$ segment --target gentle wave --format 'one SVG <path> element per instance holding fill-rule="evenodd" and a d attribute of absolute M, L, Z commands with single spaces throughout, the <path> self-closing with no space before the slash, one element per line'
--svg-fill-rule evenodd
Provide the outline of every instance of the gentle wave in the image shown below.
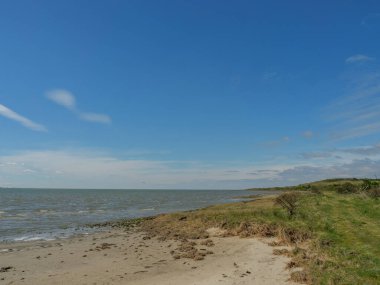
<path fill-rule="evenodd" d="M 19 237 L 12 239 L 15 241 L 33 241 L 42 240 L 49 241 L 54 240 L 57 238 L 55 237 L 56 238 L 51 238 L 42 236 L 38 237 L 34 236 L 21 236 L 23 237 Z"/>

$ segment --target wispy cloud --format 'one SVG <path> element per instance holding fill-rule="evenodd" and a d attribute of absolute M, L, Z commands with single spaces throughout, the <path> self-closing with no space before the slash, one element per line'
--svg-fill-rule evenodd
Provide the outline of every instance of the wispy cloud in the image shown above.
<path fill-rule="evenodd" d="M 47 131 L 47 130 L 43 125 L 36 123 L 25 117 L 17 113 L 12 110 L 1 104 L 0 105 L 0 115 L 1 115 L 7 118 L 15 121 L 19 123 L 25 127 L 35 131 Z"/>
<path fill-rule="evenodd" d="M 322 159 L 329 158 L 333 156 L 333 153 L 331 152 L 327 152 L 327 151 L 325 152 L 306 152 L 301 154 L 301 157 L 305 159 Z"/>
<path fill-rule="evenodd" d="M 345 61 L 345 62 L 350 64 L 355 63 L 361 63 L 375 60 L 375 58 L 371 57 L 362 54 L 359 54 L 348 57 Z"/>
<path fill-rule="evenodd" d="M 351 162 L 355 160 L 360 160 L 367 159 L 380 160 L 380 142 L 370 145 L 334 148 L 315 151 L 305 152 L 299 154 L 300 159 L 301 157 L 301 162 L 309 161 L 313 160 L 319 164 L 320 162 L 325 163 L 347 163 Z"/>
<path fill-rule="evenodd" d="M 356 127 L 350 128 L 348 128 L 332 133 L 332 138 L 338 140 L 344 140 L 357 138 L 367 136 L 373 134 L 379 133 L 380 131 L 380 123 L 371 123 L 369 124 L 361 125 Z"/>
<path fill-rule="evenodd" d="M 54 90 L 47 92 L 46 97 L 47 95 L 47 98 L 60 105 L 70 110 L 75 110 L 76 108 L 76 101 L 74 96 L 69 92 L 65 90 L 56 89 L 58 90 Z"/>
<path fill-rule="evenodd" d="M 306 130 L 308 131 L 304 131 L 302 134 L 303 137 L 309 139 L 313 137 L 314 135 L 314 133 L 310 130 Z"/>
<path fill-rule="evenodd" d="M 345 149 L 342 151 L 349 153 L 364 156 L 369 156 L 380 155 L 380 143 L 370 146 L 358 147 Z"/>
<path fill-rule="evenodd" d="M 57 104 L 62 106 L 71 111 L 77 114 L 79 118 L 85 121 L 98 123 L 107 124 L 111 123 L 111 119 L 108 115 L 104 114 L 95 113 L 89 112 L 84 112 L 78 109 L 76 105 L 76 99 L 74 95 L 70 92 L 66 90 L 60 89 L 55 90 L 51 90 L 46 93 L 46 97 Z"/>
<path fill-rule="evenodd" d="M 261 145 L 267 147 L 276 147 L 286 143 L 290 142 L 290 138 L 287 136 L 285 136 L 277 140 L 267 141 L 260 144 Z"/>
<path fill-rule="evenodd" d="M 332 126 L 331 133 L 331 138 L 339 140 L 356 138 L 374 134 L 380 133 L 380 73 L 375 71 L 364 73 L 361 71 L 350 78 L 348 89 L 351 90 L 346 96 L 342 96 L 325 109 L 325 116 Z"/>
<path fill-rule="evenodd" d="M 86 121 L 93 122 L 101 123 L 108 124 L 106 123 L 111 123 L 111 119 L 108 115 L 93 113 L 81 113 L 80 116 L 80 118 Z"/>

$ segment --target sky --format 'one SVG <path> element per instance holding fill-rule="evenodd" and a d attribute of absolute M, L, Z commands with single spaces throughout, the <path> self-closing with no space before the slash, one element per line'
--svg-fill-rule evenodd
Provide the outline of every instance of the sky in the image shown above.
<path fill-rule="evenodd" d="M 288 1 L 156 0 L 100 1 L 90 0 L 42 1 L 0 0 L 0 187 L 108 188 L 159 189 L 239 189 L 251 187 L 291 185 L 334 177 L 380 177 L 380 2 L 376 0 L 354 0 L 322 1 L 294 0 Z"/>

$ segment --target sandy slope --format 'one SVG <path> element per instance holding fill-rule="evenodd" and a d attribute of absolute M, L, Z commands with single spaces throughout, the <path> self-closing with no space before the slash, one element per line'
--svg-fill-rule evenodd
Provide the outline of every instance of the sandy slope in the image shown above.
<path fill-rule="evenodd" d="M 143 240 L 144 234 L 140 233 L 125 233 L 118 230 L 65 240 L 49 242 L 33 242 L 17 244 L 0 244 L 0 267 L 13 266 L 6 272 L 0 272 L 0 284 L 145 284 L 171 284 L 175 285 L 198 284 L 256 284 L 260 285 L 271 284 L 277 285 L 294 283 L 287 282 L 290 272 L 285 269 L 288 258 L 271 254 L 274 248 L 257 239 L 241 239 L 237 237 L 228 238 L 212 237 L 215 246 L 207 248 L 215 253 L 207 256 L 204 260 L 198 261 L 183 258 L 174 260 L 169 251 L 176 248 L 178 244 L 172 241 L 161 242 L 156 239 Z M 198 245 L 198 249 L 207 247 Z M 13 251 L 4 251 L 11 247 Z"/>

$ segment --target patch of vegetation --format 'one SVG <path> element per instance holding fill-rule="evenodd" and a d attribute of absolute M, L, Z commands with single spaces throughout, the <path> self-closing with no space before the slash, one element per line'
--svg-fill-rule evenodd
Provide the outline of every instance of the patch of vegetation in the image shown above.
<path fill-rule="evenodd" d="M 102 227 L 100 228 L 106 227 L 117 228 L 130 229 L 135 228 L 139 226 L 145 221 L 152 219 L 154 219 L 154 217 L 141 217 L 143 218 L 123 219 L 114 221 L 110 221 L 101 223 L 92 224 L 88 224 L 87 227 L 97 228 L 98 227 Z"/>
<path fill-rule="evenodd" d="M 380 188 L 371 188 L 373 189 L 369 189 L 367 192 L 368 196 L 375 199 L 376 198 L 380 198 Z"/>
<path fill-rule="evenodd" d="M 360 191 L 360 187 L 357 185 L 353 184 L 349 182 L 344 182 L 346 183 L 336 185 L 335 188 L 336 191 L 341 194 L 347 194 L 358 193 Z"/>
<path fill-rule="evenodd" d="M 288 213 L 290 217 L 293 217 L 296 212 L 297 207 L 298 208 L 301 196 L 299 192 L 292 191 L 294 192 L 286 192 L 279 195 L 275 198 L 275 203 L 285 209 Z"/>

